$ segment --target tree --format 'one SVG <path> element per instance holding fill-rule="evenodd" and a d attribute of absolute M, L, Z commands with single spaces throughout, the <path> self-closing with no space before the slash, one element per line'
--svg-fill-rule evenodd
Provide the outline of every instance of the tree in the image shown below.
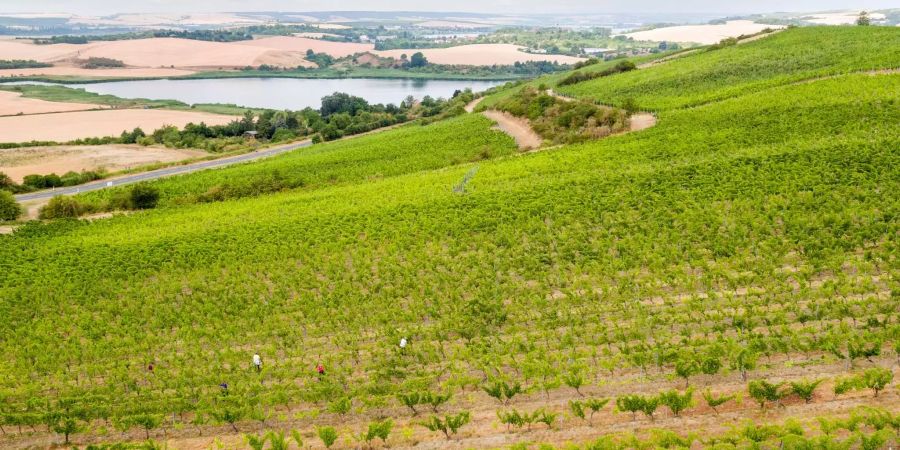
<path fill-rule="evenodd" d="M 129 420 L 129 422 L 135 425 L 141 426 L 145 431 L 145 435 L 146 439 L 150 440 L 150 431 L 160 426 L 162 422 L 162 416 L 153 414 L 142 414 L 133 416 Z"/>
<path fill-rule="evenodd" d="M 410 67 L 412 68 L 425 67 L 428 63 L 427 59 L 422 52 L 416 52 L 411 56 L 409 64 Z"/>
<path fill-rule="evenodd" d="M 22 214 L 22 208 L 16 201 L 13 195 L 9 192 L 4 190 L 0 190 L 0 221 L 9 221 L 17 219 Z"/>
<path fill-rule="evenodd" d="M 130 204 L 133 209 L 151 209 L 156 207 L 160 196 L 158 188 L 145 184 L 138 184 L 130 189 Z"/>
<path fill-rule="evenodd" d="M 748 372 L 756 367 L 756 363 L 758 355 L 750 349 L 745 347 L 734 352 L 734 357 L 730 362 L 731 368 L 740 372 L 742 381 L 746 381 L 748 377 Z"/>
<path fill-rule="evenodd" d="M 211 412 L 211 416 L 220 423 L 228 423 L 236 433 L 240 431 L 238 429 L 235 424 L 246 416 L 246 410 L 236 403 L 228 402 L 218 409 Z"/>
<path fill-rule="evenodd" d="M 867 26 L 871 25 L 871 19 L 867 11 L 861 11 L 858 16 L 856 23 L 859 26 Z"/>
<path fill-rule="evenodd" d="M 70 435 L 82 432 L 85 428 L 84 424 L 77 417 L 69 415 L 57 416 L 51 425 L 54 432 L 64 435 L 64 443 L 68 446 Z"/>
<path fill-rule="evenodd" d="M 15 192 L 17 185 L 9 176 L 2 172 L 0 172 L 0 190 L 6 190 Z"/>
<path fill-rule="evenodd" d="M 358 112 L 369 108 L 368 102 L 362 98 L 339 92 L 333 94 L 322 98 L 320 112 L 323 118 L 327 118 L 334 114 L 343 113 L 347 113 L 352 116 Z"/>
<path fill-rule="evenodd" d="M 697 374 L 701 371 L 699 365 L 695 359 L 689 355 L 684 355 L 676 361 L 675 370 L 677 375 L 685 380 L 685 388 L 689 387 L 689 377 Z"/>
<path fill-rule="evenodd" d="M 334 427 L 328 426 L 323 426 L 316 429 L 318 437 L 321 439 L 326 448 L 331 448 L 331 447 L 337 439 L 338 435 Z"/>

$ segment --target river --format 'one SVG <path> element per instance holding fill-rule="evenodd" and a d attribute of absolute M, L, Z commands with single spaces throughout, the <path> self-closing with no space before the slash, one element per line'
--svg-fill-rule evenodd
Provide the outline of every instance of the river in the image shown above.
<path fill-rule="evenodd" d="M 455 91 L 470 88 L 479 91 L 504 83 L 499 81 L 392 79 L 351 78 L 341 79 L 259 78 L 229 78 L 225 79 L 168 79 L 129 81 L 117 81 L 72 85 L 68 86 L 100 94 L 108 94 L 123 98 L 142 98 L 158 100 L 168 99 L 177 100 L 190 104 L 211 103 L 234 104 L 247 107 L 299 110 L 307 107 L 320 108 L 322 97 L 337 92 L 343 92 L 364 98 L 371 103 L 398 104 L 410 95 L 420 99 L 427 95 L 435 98 L 451 96 Z"/>

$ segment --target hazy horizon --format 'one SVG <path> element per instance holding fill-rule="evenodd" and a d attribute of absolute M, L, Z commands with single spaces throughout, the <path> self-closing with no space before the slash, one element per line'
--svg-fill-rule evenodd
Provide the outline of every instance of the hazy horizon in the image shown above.
<path fill-rule="evenodd" d="M 251 2 L 232 0 L 151 0 L 139 2 L 130 5 L 114 0 L 33 0 L 28 2 L 0 3 L 0 13 L 62 13 L 92 15 L 109 15 L 125 13 L 188 13 L 277 11 L 300 12 L 338 11 L 463 12 L 496 14 L 583 13 L 599 14 L 644 13 L 675 13 L 738 14 L 780 12 L 802 12 L 853 9 L 882 9 L 900 7 L 896 0 L 875 0 L 853 1 L 829 0 L 822 1 L 810 0 L 781 1 L 765 0 L 750 2 L 722 2 L 711 0 L 688 0 L 676 3 L 660 0 L 612 0 L 588 2 L 581 0 L 562 0 L 554 2 L 548 6 L 547 2 L 536 0 L 501 0 L 492 2 L 488 5 L 477 0 L 458 0 L 451 6 L 444 2 L 412 0 L 397 0 L 375 4 L 362 0 L 352 0 L 342 1 L 337 4 L 310 1 L 272 0 L 259 0 Z"/>

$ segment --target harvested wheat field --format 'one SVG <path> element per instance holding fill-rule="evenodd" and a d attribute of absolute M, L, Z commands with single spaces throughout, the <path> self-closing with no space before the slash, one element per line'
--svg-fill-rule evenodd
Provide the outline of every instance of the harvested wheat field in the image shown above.
<path fill-rule="evenodd" d="M 571 64 L 584 60 L 580 58 L 561 55 L 525 53 L 521 51 L 524 47 L 511 44 L 473 44 L 446 48 L 424 49 L 401 49 L 376 52 L 379 56 L 397 58 L 404 54 L 408 56 L 416 52 L 422 52 L 429 62 L 437 64 L 483 66 L 497 65 L 511 65 L 516 62 L 539 61 L 553 61 L 563 64 Z"/>
<path fill-rule="evenodd" d="M 279 50 L 256 46 L 173 38 L 153 38 L 107 42 L 95 45 L 81 53 L 81 58 L 94 57 L 102 57 L 120 60 L 129 66 L 148 67 L 172 66 L 181 68 L 186 67 L 230 68 L 261 64 L 260 60 L 271 57 L 273 52 L 280 52 Z M 303 65 L 305 53 L 294 52 L 292 66 Z"/>
<path fill-rule="evenodd" d="M 0 78 L 11 77 L 50 76 L 58 77 L 65 76 L 72 76 L 98 78 L 143 78 L 172 77 L 186 76 L 197 72 L 190 70 L 167 68 L 113 68 L 87 69 L 71 65 L 56 66 L 44 68 L 6 69 L 0 71 Z"/>
<path fill-rule="evenodd" d="M 24 176 L 32 174 L 45 174 L 54 173 L 61 174 L 71 171 L 94 170 L 103 168 L 109 171 L 123 170 L 151 164 L 181 161 L 206 155 L 203 151 L 184 149 L 174 149 L 162 147 L 147 147 L 136 145 L 100 145 L 98 146 L 67 146 L 31 147 L 0 150 L 0 172 L 5 173 L 17 182 L 21 182 Z"/>
<path fill-rule="evenodd" d="M 277 36 L 245 41 L 236 42 L 232 44 L 245 46 L 267 48 L 267 49 L 285 51 L 298 52 L 304 55 L 310 49 L 317 53 L 325 53 L 333 57 L 342 57 L 373 50 L 375 45 L 370 44 L 324 41 L 325 40 L 304 37 L 286 36 Z"/>
<path fill-rule="evenodd" d="M 53 62 L 77 57 L 79 52 L 92 47 L 97 44 L 76 45 L 72 44 L 36 45 L 29 40 L 17 40 L 0 40 L 0 60 L 34 60 L 42 62 Z"/>
<path fill-rule="evenodd" d="M 125 110 L 108 110 L 35 115 L 0 117 L 0 142 L 56 141 L 63 142 L 81 138 L 108 136 L 118 136 L 123 131 L 139 127 L 148 132 L 169 125 L 181 128 L 188 123 L 198 123 L 203 122 L 209 125 L 222 125 L 234 120 L 232 116 L 186 111 L 179 111 L 155 109 L 127 109 Z"/>
<path fill-rule="evenodd" d="M 21 93 L 0 90 L 0 116 L 8 116 L 24 114 L 41 114 L 55 112 L 80 111 L 98 109 L 102 108 L 102 105 L 78 103 L 52 102 L 38 99 L 22 97 Z"/>
<path fill-rule="evenodd" d="M 715 25 L 692 25 L 668 27 L 626 34 L 625 36 L 644 41 L 664 41 L 691 42 L 703 44 L 711 44 L 716 43 L 726 38 L 757 33 L 767 28 L 780 30 L 783 26 L 760 24 L 747 20 L 739 20 L 737 21 L 729 21 L 725 24 Z"/>

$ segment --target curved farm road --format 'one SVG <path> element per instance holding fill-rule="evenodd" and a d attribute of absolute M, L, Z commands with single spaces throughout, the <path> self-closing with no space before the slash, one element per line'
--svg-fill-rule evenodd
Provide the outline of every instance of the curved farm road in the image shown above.
<path fill-rule="evenodd" d="M 497 123 L 497 128 L 514 138 L 520 150 L 527 150 L 539 148 L 542 144 L 543 140 L 531 127 L 527 120 L 515 117 L 507 113 L 495 110 L 483 111 L 483 115 Z"/>
<path fill-rule="evenodd" d="M 467 113 L 470 113 L 475 112 L 474 111 L 477 106 L 485 97 L 479 97 L 468 103 L 464 108 Z"/>

